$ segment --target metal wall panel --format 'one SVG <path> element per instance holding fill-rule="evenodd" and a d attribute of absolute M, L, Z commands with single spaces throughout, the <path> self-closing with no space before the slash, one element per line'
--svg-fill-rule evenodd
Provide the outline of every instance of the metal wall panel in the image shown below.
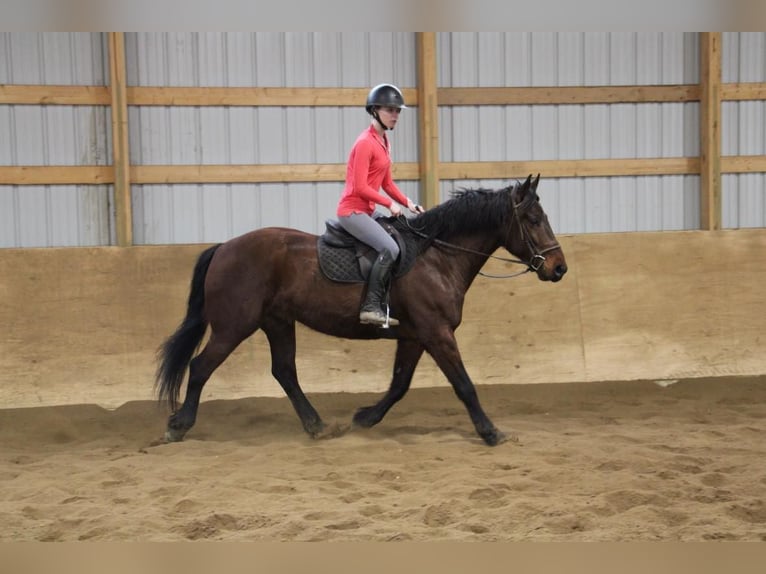
<path fill-rule="evenodd" d="M 0 247 L 36 247 L 102 245 L 110 243 L 113 233 L 110 223 L 111 186 L 97 185 L 18 186 L 0 185 Z M 0 165 L 12 166 L 21 165 L 106 165 L 110 164 L 109 113 L 102 106 L 64 106 L 2 105 L 0 109 Z M 105 85 L 108 74 L 105 35 L 96 33 L 25 33 L 0 33 L 0 84 L 17 84 Z"/>
<path fill-rule="evenodd" d="M 743 101 L 739 102 L 722 102 L 722 155 L 766 155 L 766 101 Z M 766 173 L 751 174 L 727 174 L 722 177 L 722 212 L 723 228 L 766 227 Z M 723 33 L 723 48 L 722 81 L 727 82 L 766 82 L 766 33 L 762 32 Z"/>
<path fill-rule="evenodd" d="M 257 33 L 126 33 L 128 85 L 185 86 L 367 87 L 386 80 L 407 88 L 416 86 L 415 33 Z M 449 107 L 438 110 L 441 161 L 499 161 L 696 156 L 699 152 L 699 104 L 665 104 Z M 437 33 L 438 82 L 440 86 L 544 86 L 686 84 L 700 81 L 697 33 Z M 131 162 L 139 164 L 220 164 L 345 163 L 350 146 L 369 120 L 360 103 L 359 108 L 245 108 L 129 107 Z M 339 183 L 133 186 L 134 238 L 137 243 L 217 242 L 257 227 L 284 225 L 319 233 L 325 218 L 332 217 L 343 184 Z M 686 176 L 544 179 L 540 194 L 558 233 L 697 228 L 699 217 L 698 176 Z M 112 186 L 0 186 L 0 247 L 114 244 Z M 107 165 L 111 163 L 109 111 L 101 106 L 0 106 L 0 165 Z M 106 85 L 108 77 L 106 33 L 0 33 L 0 83 Z M 723 155 L 766 155 L 766 102 L 723 103 L 722 142 Z M 765 174 L 723 176 L 723 227 L 766 226 Z M 723 33 L 723 82 L 766 82 L 766 33 Z M 406 110 L 391 140 L 394 162 L 418 161 L 417 108 Z M 442 181 L 442 199 L 458 187 L 500 187 L 508 181 Z M 399 182 L 405 194 L 418 199 L 418 182 Z"/>
<path fill-rule="evenodd" d="M 666 157 L 698 154 L 698 103 L 684 104 L 617 104 L 611 105 L 497 106 L 481 109 L 465 106 L 439 110 L 440 161 L 494 161 Z M 644 85 L 694 83 L 698 81 L 699 54 L 697 34 L 673 33 L 490 33 L 440 33 L 437 38 L 440 87 Z M 697 228 L 699 205 L 693 190 L 698 177 L 639 177 L 543 179 L 541 194 L 555 230 L 566 233 Z M 509 182 L 491 181 L 458 181 L 441 183 L 442 200 L 453 190 L 462 187 L 498 187 Z"/>
<path fill-rule="evenodd" d="M 368 87 L 381 82 L 392 82 L 402 87 L 416 86 L 415 33 L 257 33 L 138 33 L 126 35 L 128 85 L 140 86 Z M 351 145 L 370 121 L 361 102 L 358 108 L 296 108 L 292 107 L 220 108 L 186 108 L 130 107 L 131 161 L 138 164 L 241 164 L 345 163 Z M 326 218 L 333 217 L 343 183 L 313 183 L 212 185 L 133 186 L 134 206 L 134 240 L 140 244 L 221 241 L 255 228 L 269 226 L 290 226 L 310 232 L 321 232 Z M 407 110 L 392 137 L 392 157 L 395 162 L 417 162 L 417 110 Z M 417 199 L 418 182 L 399 182 L 403 192 Z"/>

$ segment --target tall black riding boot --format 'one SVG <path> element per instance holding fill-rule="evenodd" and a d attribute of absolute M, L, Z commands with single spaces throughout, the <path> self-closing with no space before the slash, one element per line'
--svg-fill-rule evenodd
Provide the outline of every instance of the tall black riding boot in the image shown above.
<path fill-rule="evenodd" d="M 379 254 L 371 269 L 368 281 L 368 289 L 366 298 L 360 310 L 360 322 L 364 324 L 373 324 L 382 326 L 386 325 L 387 317 L 385 312 L 382 308 L 382 299 L 391 274 L 394 261 L 391 252 L 384 249 Z M 388 317 L 388 325 L 395 326 L 399 324 L 398 320 Z"/>

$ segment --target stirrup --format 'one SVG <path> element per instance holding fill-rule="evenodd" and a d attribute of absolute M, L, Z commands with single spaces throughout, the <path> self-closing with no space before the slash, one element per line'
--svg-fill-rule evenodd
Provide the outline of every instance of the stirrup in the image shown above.
<path fill-rule="evenodd" d="M 390 308 L 387 303 L 385 306 L 385 321 L 381 328 L 387 329 L 391 326 L 398 326 L 399 324 L 398 319 L 390 317 Z"/>

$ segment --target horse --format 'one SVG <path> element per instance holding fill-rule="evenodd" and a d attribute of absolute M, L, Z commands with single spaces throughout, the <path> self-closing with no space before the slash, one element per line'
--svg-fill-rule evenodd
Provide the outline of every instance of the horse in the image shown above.
<path fill-rule="evenodd" d="M 461 322 L 465 294 L 482 267 L 500 246 L 519 259 L 503 259 L 526 265 L 524 272 L 534 272 L 541 281 L 559 282 L 568 270 L 564 253 L 553 232 L 537 195 L 540 174 L 502 189 L 459 189 L 446 201 L 414 217 L 390 217 L 408 240 L 408 250 L 416 255 L 410 271 L 392 280 L 389 293 L 390 308 L 400 325 L 388 328 L 359 323 L 359 310 L 364 293 L 365 284 L 330 281 L 321 271 L 318 259 L 318 235 L 281 227 L 261 228 L 206 248 L 198 257 L 192 275 L 186 314 L 177 329 L 159 346 L 155 387 L 158 402 L 166 402 L 170 409 L 164 441 L 180 441 L 195 424 L 202 390 L 209 378 L 239 344 L 260 329 L 265 333 L 270 349 L 272 375 L 281 386 L 309 436 L 320 439 L 329 429 L 302 390 L 296 373 L 296 321 L 320 333 L 348 339 L 396 339 L 393 375 L 388 389 L 376 404 L 356 410 L 351 426 L 369 428 L 380 422 L 393 405 L 406 396 L 417 364 L 425 351 L 432 357 L 464 405 L 479 437 L 491 447 L 507 440 L 506 435 L 495 427 L 481 406 L 476 389 L 463 364 L 454 333 Z M 189 373 L 184 401 L 178 409 L 180 391 L 187 368 Z M 209 329 L 209 337 L 201 352 L 195 355 Z"/>

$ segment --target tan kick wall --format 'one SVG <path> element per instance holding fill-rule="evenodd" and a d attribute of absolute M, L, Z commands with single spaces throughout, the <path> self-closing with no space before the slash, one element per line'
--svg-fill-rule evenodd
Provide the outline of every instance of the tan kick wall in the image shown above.
<path fill-rule="evenodd" d="M 477 384 L 659 379 L 766 373 L 764 318 L 766 314 L 766 230 L 732 230 L 571 236 L 561 238 L 571 271 L 560 284 L 541 283 L 531 275 L 505 280 L 478 277 L 468 294 L 459 340 L 466 367 Z M 0 408 L 57 404 L 94 403 L 113 408 L 127 401 L 152 399 L 155 348 L 173 331 L 184 313 L 192 267 L 203 245 L 157 247 L 0 250 L 0 323 L 5 327 L 0 340 Z M 305 392 L 385 390 L 390 376 L 394 345 L 393 341 L 363 342 L 331 338 L 299 328 L 298 370 Z M 205 389 L 204 399 L 283 394 L 272 378 L 265 338 L 259 334 L 244 343 L 216 373 Z M 429 357 L 424 357 L 412 383 L 417 387 L 448 384 Z M 511 268 L 493 260 L 484 269 L 491 273 L 507 273 Z"/>

